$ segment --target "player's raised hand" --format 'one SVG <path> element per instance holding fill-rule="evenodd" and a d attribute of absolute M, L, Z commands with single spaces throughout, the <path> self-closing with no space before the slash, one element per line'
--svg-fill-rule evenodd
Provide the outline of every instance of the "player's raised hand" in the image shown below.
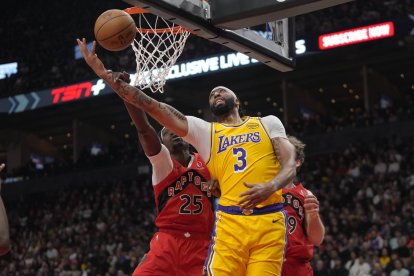
<path fill-rule="evenodd" d="M 275 192 L 272 186 L 267 183 L 257 184 L 249 184 L 245 182 L 244 181 L 244 185 L 250 189 L 240 194 L 239 196 L 242 197 L 238 204 L 242 209 L 251 209 L 255 207 L 259 204 L 264 201 L 268 198 Z"/>
<path fill-rule="evenodd" d="M 106 70 L 104 65 L 102 62 L 98 57 L 96 53 L 96 41 L 93 41 L 92 47 L 90 51 L 87 47 L 87 43 L 85 38 L 81 39 L 83 40 L 77 39 L 78 46 L 79 44 L 80 51 L 86 62 L 93 70 L 99 77 L 103 78 L 104 74 L 105 76 Z"/>
<path fill-rule="evenodd" d="M 125 71 L 121 72 L 113 72 L 109 70 L 112 74 L 112 77 L 116 83 L 118 81 L 123 81 L 129 83 L 130 83 L 130 75 L 126 72 Z"/>
<path fill-rule="evenodd" d="M 305 196 L 304 205 L 305 213 L 308 215 L 315 215 L 319 213 L 319 202 L 317 198 L 309 191 L 308 190 L 308 194 Z"/>

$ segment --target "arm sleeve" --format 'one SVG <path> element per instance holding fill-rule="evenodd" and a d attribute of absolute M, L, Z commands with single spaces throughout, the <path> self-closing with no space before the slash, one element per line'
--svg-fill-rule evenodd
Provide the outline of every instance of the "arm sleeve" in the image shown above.
<path fill-rule="evenodd" d="M 210 155 L 211 147 L 211 123 L 205 121 L 199 118 L 191 116 L 186 116 L 188 123 L 188 133 L 183 139 L 192 145 L 197 151 L 203 160 L 207 161 Z"/>
<path fill-rule="evenodd" d="M 284 126 L 283 125 L 279 118 L 275 117 L 277 116 L 270 115 L 262 118 L 262 121 L 267 130 L 270 137 L 271 138 L 275 138 L 279 137 L 283 138 L 287 138 Z"/>
<path fill-rule="evenodd" d="M 153 156 L 147 156 L 147 157 L 152 165 L 153 170 L 152 175 L 152 183 L 154 186 L 161 182 L 161 181 L 169 175 L 173 168 L 173 162 L 171 158 L 170 153 L 167 148 L 163 145 L 162 144 L 161 150 L 159 153 Z"/>

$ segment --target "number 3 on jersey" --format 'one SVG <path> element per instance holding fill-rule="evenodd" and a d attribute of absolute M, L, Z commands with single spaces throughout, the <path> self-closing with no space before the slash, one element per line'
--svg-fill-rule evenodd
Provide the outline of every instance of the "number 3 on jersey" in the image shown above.
<path fill-rule="evenodd" d="M 233 157 L 234 155 L 237 159 L 236 164 L 234 164 L 234 169 L 235 173 L 241 172 L 245 170 L 247 166 L 247 162 L 246 157 L 247 157 L 246 150 L 243 148 L 233 148 Z"/>

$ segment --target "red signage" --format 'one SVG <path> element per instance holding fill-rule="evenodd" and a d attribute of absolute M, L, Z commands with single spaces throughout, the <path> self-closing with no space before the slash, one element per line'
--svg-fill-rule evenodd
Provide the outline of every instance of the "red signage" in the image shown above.
<path fill-rule="evenodd" d="M 84 82 L 86 83 L 77 84 L 58 88 L 52 89 L 51 93 L 54 97 L 53 99 L 53 103 L 64 102 L 70 101 L 78 99 L 82 96 L 82 93 L 85 97 L 89 97 L 91 92 L 92 84 L 91 82 Z"/>
<path fill-rule="evenodd" d="M 393 22 L 386 22 L 378 24 L 372 25 L 357 28 L 334 33 L 326 34 L 319 36 L 319 48 L 322 50 L 360 43 L 368 41 L 380 39 L 394 36 L 394 26 Z"/>
<path fill-rule="evenodd" d="M 102 90 L 106 87 L 102 80 L 98 80 L 95 85 L 91 82 L 86 82 L 58 88 L 52 89 L 50 93 L 53 97 L 53 104 L 75 100 L 82 98 L 90 97 L 92 91 L 93 96 L 99 95 Z"/>

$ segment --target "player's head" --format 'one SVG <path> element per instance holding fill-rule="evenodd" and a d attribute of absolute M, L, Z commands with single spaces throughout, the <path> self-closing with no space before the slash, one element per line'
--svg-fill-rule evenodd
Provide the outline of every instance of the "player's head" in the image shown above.
<path fill-rule="evenodd" d="M 305 154 L 304 150 L 306 146 L 303 142 L 296 138 L 296 137 L 288 135 L 288 138 L 290 142 L 295 148 L 295 154 L 296 166 L 296 170 L 299 171 L 299 169 L 304 162 L 305 158 Z"/>
<path fill-rule="evenodd" d="M 213 88 L 209 96 L 209 105 L 212 112 L 214 116 L 224 116 L 231 113 L 233 110 L 238 112 L 240 104 L 239 99 L 233 91 L 226 87 L 222 86 L 217 87 Z"/>
<path fill-rule="evenodd" d="M 171 153 L 177 153 L 181 151 L 189 150 L 189 144 L 180 137 L 175 134 L 170 130 L 165 127 L 161 129 L 160 133 L 160 137 L 162 142 L 167 148 L 170 152 Z"/>

